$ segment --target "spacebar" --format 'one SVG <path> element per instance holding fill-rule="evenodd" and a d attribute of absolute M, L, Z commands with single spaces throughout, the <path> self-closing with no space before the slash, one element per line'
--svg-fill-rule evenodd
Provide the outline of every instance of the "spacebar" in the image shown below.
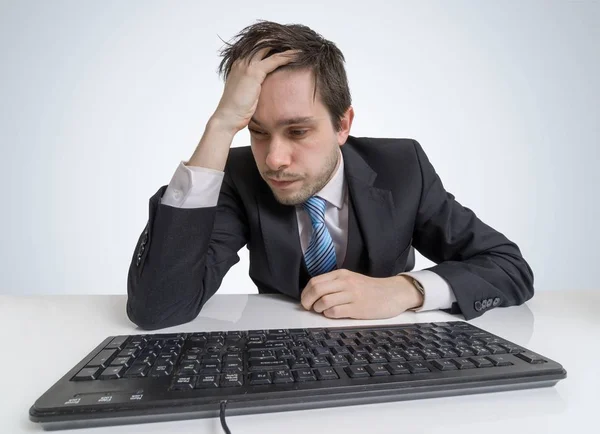
<path fill-rule="evenodd" d="M 286 368 L 290 368 L 286 360 L 274 360 L 276 361 L 268 360 L 261 361 L 250 361 L 249 371 L 261 371 L 275 369 Z"/>

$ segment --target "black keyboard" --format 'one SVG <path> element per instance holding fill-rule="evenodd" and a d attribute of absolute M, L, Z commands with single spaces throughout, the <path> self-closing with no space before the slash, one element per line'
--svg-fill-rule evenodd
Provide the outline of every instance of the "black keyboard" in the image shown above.
<path fill-rule="evenodd" d="M 221 403 L 226 401 L 228 415 L 326 407 L 551 386 L 566 377 L 566 371 L 557 362 L 465 322 L 443 322 L 362 327 L 354 327 L 201 332 L 197 333 L 154 334 L 108 337 L 37 400 L 30 410 L 30 419 L 48 429 L 57 429 L 207 417 L 218 417 Z"/>

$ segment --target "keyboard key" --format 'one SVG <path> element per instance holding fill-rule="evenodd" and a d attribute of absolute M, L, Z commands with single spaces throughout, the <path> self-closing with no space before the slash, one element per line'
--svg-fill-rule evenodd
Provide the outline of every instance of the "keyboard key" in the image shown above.
<path fill-rule="evenodd" d="M 332 356 L 329 356 L 329 360 L 332 366 L 344 366 L 349 364 L 349 363 L 345 356 L 340 354 Z"/>
<path fill-rule="evenodd" d="M 387 363 L 388 359 L 385 357 L 383 353 L 379 352 L 374 352 L 367 354 L 367 356 L 366 357 L 370 363 Z"/>
<path fill-rule="evenodd" d="M 205 374 L 213 374 L 220 373 L 221 371 L 221 367 L 220 363 L 201 363 L 199 372 Z"/>
<path fill-rule="evenodd" d="M 316 381 L 316 379 L 315 375 L 312 370 L 313 369 L 300 369 L 298 370 L 292 371 L 296 381 L 299 382 Z"/>
<path fill-rule="evenodd" d="M 518 353 L 514 355 L 520 358 L 525 361 L 531 364 L 538 364 L 547 362 L 545 359 L 533 353 L 528 351 Z"/>
<path fill-rule="evenodd" d="M 219 375 L 212 374 L 202 374 L 198 376 L 195 384 L 195 388 L 215 388 L 219 387 Z"/>
<path fill-rule="evenodd" d="M 345 372 L 347 373 L 349 377 L 353 378 L 366 377 L 370 377 L 370 373 L 366 370 L 364 366 L 360 366 L 352 365 L 353 366 L 348 366 L 344 368 Z"/>
<path fill-rule="evenodd" d="M 490 356 L 485 357 L 495 365 L 493 366 L 509 366 L 514 364 L 510 361 L 508 356 L 494 355 Z"/>
<path fill-rule="evenodd" d="M 370 364 L 365 367 L 365 368 L 368 373 L 372 376 L 386 376 L 390 375 L 390 373 L 385 367 L 383 364 Z"/>
<path fill-rule="evenodd" d="M 113 338 L 109 344 L 104 348 L 106 350 L 111 349 L 115 349 L 120 350 L 124 347 L 127 340 L 129 336 L 118 336 L 114 338 Z"/>
<path fill-rule="evenodd" d="M 304 357 L 298 357 L 297 359 L 292 361 L 291 363 L 291 367 L 292 369 L 305 368 L 309 368 L 310 366 L 308 359 Z"/>
<path fill-rule="evenodd" d="M 516 345 L 515 345 L 508 343 L 504 343 L 500 344 L 497 344 L 501 347 L 505 349 L 510 353 L 514 354 L 519 353 L 525 351 L 524 349 Z"/>
<path fill-rule="evenodd" d="M 319 367 L 326 367 L 330 366 L 330 364 L 326 357 L 322 356 L 318 357 L 311 357 L 309 360 L 309 364 L 310 362 L 311 366 L 316 368 Z"/>
<path fill-rule="evenodd" d="M 431 365 L 437 368 L 442 371 L 455 370 L 459 369 L 458 368 L 451 360 L 435 360 L 431 362 Z"/>
<path fill-rule="evenodd" d="M 103 371 L 99 378 L 101 380 L 117 379 L 122 377 L 125 370 L 126 370 L 126 366 L 109 366 Z"/>
<path fill-rule="evenodd" d="M 413 361 L 411 362 L 407 362 L 408 367 L 412 373 L 419 373 L 430 372 L 430 370 L 425 363 L 418 361 Z"/>
<path fill-rule="evenodd" d="M 473 369 L 477 367 L 468 359 L 466 358 L 457 358 L 455 359 L 451 359 L 454 364 L 460 369 Z"/>
<path fill-rule="evenodd" d="M 172 364 L 158 361 L 155 365 L 151 370 L 149 375 L 151 376 L 149 377 L 163 377 L 171 375 L 174 369 Z"/>
<path fill-rule="evenodd" d="M 330 368 L 319 368 L 315 369 L 315 372 L 318 379 L 321 380 L 339 379 L 339 377 L 335 369 L 328 367 Z"/>
<path fill-rule="evenodd" d="M 189 362 L 179 365 L 179 374 L 182 375 L 195 375 L 199 373 L 201 364 L 199 362 L 195 361 L 193 362 Z"/>
<path fill-rule="evenodd" d="M 97 379 L 99 374 L 102 370 L 102 368 L 98 367 L 86 367 L 81 370 L 74 376 L 72 380 L 76 381 L 80 381 L 93 380 Z"/>
<path fill-rule="evenodd" d="M 348 356 L 348 358 L 349 362 L 353 365 L 365 365 L 369 363 L 366 357 L 365 357 L 361 354 L 353 354 Z"/>
<path fill-rule="evenodd" d="M 118 357 L 114 359 L 113 359 L 109 366 L 114 366 L 123 365 L 127 367 L 129 367 L 131 365 L 131 361 L 134 360 L 130 357 Z"/>
<path fill-rule="evenodd" d="M 290 371 L 288 370 L 277 370 L 273 372 L 273 383 L 277 384 L 286 383 L 293 383 L 294 379 Z"/>
<path fill-rule="evenodd" d="M 275 361 L 267 360 L 261 360 L 257 361 L 250 361 L 249 371 L 260 371 L 277 369 L 286 368 L 288 367 L 287 361 L 283 360 L 273 360 Z"/>
<path fill-rule="evenodd" d="M 221 387 L 229 387 L 242 386 L 243 384 L 243 374 L 239 373 L 235 372 L 237 373 L 226 373 L 222 374 L 221 381 Z"/>
<path fill-rule="evenodd" d="M 222 368 L 223 372 L 242 372 L 243 368 L 241 362 L 226 362 L 222 364 Z"/>
<path fill-rule="evenodd" d="M 470 357 L 469 360 L 474 363 L 476 367 L 480 368 L 485 367 L 490 367 L 494 366 L 492 362 L 486 358 L 484 357 Z"/>
<path fill-rule="evenodd" d="M 256 385 L 271 384 L 271 376 L 270 372 L 254 372 L 250 374 L 250 384 L 252 385 Z"/>
<path fill-rule="evenodd" d="M 174 378 L 173 383 L 171 387 L 172 390 L 189 390 L 194 388 L 195 381 L 195 377 L 191 376 L 180 376 Z"/>
<path fill-rule="evenodd" d="M 410 374 L 411 372 L 407 363 L 389 363 L 384 365 L 389 372 L 393 375 Z"/>
<path fill-rule="evenodd" d="M 105 368 L 109 366 L 109 362 L 113 356 L 117 351 L 118 350 L 114 349 L 109 350 L 103 350 L 98 353 L 85 367 L 100 367 Z"/>
<path fill-rule="evenodd" d="M 133 365 L 132 367 L 128 369 L 126 373 L 124 375 L 125 378 L 130 378 L 145 377 L 147 374 L 150 368 L 146 365 Z"/>

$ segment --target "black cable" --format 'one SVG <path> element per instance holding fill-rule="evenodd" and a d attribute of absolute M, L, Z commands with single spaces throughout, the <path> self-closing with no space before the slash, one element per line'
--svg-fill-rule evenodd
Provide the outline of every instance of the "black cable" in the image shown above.
<path fill-rule="evenodd" d="M 225 410 L 227 402 L 226 399 L 225 401 L 221 401 L 220 408 L 220 419 L 222 427 L 226 434 L 231 434 L 231 432 L 228 427 L 225 420 Z"/>

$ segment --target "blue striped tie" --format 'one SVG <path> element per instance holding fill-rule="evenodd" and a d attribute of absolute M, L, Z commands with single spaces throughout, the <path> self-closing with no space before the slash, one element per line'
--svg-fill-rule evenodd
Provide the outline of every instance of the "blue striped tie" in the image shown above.
<path fill-rule="evenodd" d="M 337 268 L 336 255 L 333 242 L 325 224 L 325 200 L 317 196 L 313 196 L 306 201 L 303 205 L 312 220 L 313 231 L 309 245 L 304 256 L 308 272 L 312 277 L 329 272 Z"/>

